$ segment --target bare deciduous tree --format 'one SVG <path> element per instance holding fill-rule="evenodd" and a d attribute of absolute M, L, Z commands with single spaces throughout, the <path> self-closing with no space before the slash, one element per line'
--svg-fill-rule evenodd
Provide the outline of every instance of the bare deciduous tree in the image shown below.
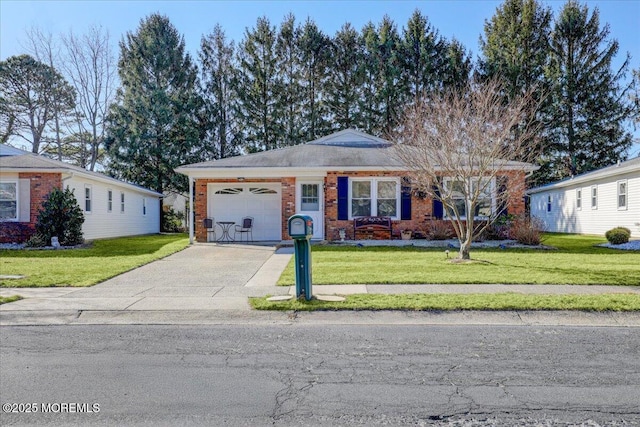
<path fill-rule="evenodd" d="M 116 81 L 116 65 L 108 31 L 99 26 L 89 28 L 88 33 L 78 36 L 71 31 L 61 39 L 65 48 L 64 70 L 76 90 L 78 97 L 76 104 L 76 117 L 78 129 L 73 139 L 79 146 L 72 149 L 76 156 L 81 155 L 81 163 L 90 170 L 94 169 L 101 156 L 105 130 L 104 125 L 109 106 L 114 100 Z"/>
<path fill-rule="evenodd" d="M 459 259 L 470 259 L 471 242 L 494 222 L 512 197 L 523 194 L 524 179 L 509 179 L 508 183 L 504 181 L 505 176 L 536 170 L 528 162 L 534 158 L 535 137 L 538 131 L 530 114 L 536 110 L 531 105 L 533 98 L 530 92 L 505 103 L 501 85 L 496 80 L 483 84 L 471 83 L 460 90 L 452 90 L 428 99 L 424 99 L 406 109 L 403 121 L 392 139 L 398 142 L 395 153 L 409 171 L 413 188 L 442 203 L 446 217 L 450 220 L 460 243 Z"/>

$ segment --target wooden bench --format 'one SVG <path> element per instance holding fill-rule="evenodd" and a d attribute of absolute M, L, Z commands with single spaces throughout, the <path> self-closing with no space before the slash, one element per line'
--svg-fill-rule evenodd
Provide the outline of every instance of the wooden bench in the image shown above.
<path fill-rule="evenodd" d="M 389 239 L 392 240 L 392 221 L 390 217 L 373 217 L 369 216 L 367 217 L 358 217 L 354 218 L 354 240 L 357 240 L 357 235 L 358 231 L 367 232 L 383 231 L 389 233 Z"/>

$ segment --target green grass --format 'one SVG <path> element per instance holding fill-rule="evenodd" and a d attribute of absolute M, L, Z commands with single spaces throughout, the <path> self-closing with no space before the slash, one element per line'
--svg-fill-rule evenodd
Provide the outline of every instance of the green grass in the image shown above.
<path fill-rule="evenodd" d="M 77 287 L 90 286 L 135 268 L 184 249 L 188 244 L 188 238 L 184 234 L 154 235 L 97 240 L 89 248 L 62 250 L 0 250 L 0 269 L 3 275 L 24 275 L 23 279 L 0 279 L 0 287 L 43 287 L 72 286 Z"/>
<path fill-rule="evenodd" d="M 636 294 L 569 295 L 532 295 L 509 293 L 497 294 L 427 294 L 395 295 L 365 294 L 349 295 L 344 302 L 306 301 L 293 300 L 282 302 L 270 302 L 263 298 L 251 298 L 250 303 L 253 308 L 258 310 L 305 311 L 328 310 L 407 310 L 414 311 L 437 310 L 483 310 L 487 311 L 508 310 L 569 310 L 592 311 L 640 311 L 640 295 Z"/>
<path fill-rule="evenodd" d="M 22 297 L 18 295 L 13 295 L 15 296 L 4 297 L 0 296 L 0 305 L 17 301 L 21 299 L 22 299 Z"/>
<path fill-rule="evenodd" d="M 342 246 L 312 246 L 313 285 L 332 284 L 542 284 L 605 285 L 640 285 L 640 252 L 622 251 L 593 246 L 607 241 L 600 237 L 558 234 L 547 234 L 544 244 L 558 248 L 554 250 L 524 249 L 473 249 L 470 256 L 479 262 L 464 264 L 454 264 L 447 260 L 443 249 L 428 249 L 412 247 L 364 247 Z M 293 259 L 280 278 L 278 284 L 286 286 L 295 284 Z M 455 250 L 451 250 L 451 257 L 455 257 Z"/>

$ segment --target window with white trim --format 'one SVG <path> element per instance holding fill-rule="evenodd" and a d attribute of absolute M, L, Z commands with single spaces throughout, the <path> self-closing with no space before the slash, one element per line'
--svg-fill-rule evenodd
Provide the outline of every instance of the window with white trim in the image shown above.
<path fill-rule="evenodd" d="M 92 189 L 91 185 L 89 185 L 85 184 L 84 189 L 84 209 L 85 213 L 91 213 L 92 211 Z"/>
<path fill-rule="evenodd" d="M 107 198 L 107 210 L 110 214 L 112 212 L 113 208 L 113 192 L 110 188 L 107 193 L 108 197 Z"/>
<path fill-rule="evenodd" d="M 598 201 L 598 191 L 597 186 L 592 186 L 591 189 L 591 208 L 593 209 L 597 209 Z"/>
<path fill-rule="evenodd" d="M 16 221 L 18 218 L 18 187 L 17 182 L 2 182 L 0 185 L 0 221 Z"/>
<path fill-rule="evenodd" d="M 120 194 L 120 212 L 123 213 L 125 212 L 125 194 L 126 193 L 122 192 Z"/>
<path fill-rule="evenodd" d="M 454 216 L 456 212 L 463 219 L 467 217 L 467 207 L 471 201 L 466 199 L 466 195 L 472 195 L 479 191 L 479 195 L 476 202 L 474 218 L 480 220 L 488 218 L 494 213 L 496 204 L 494 195 L 495 189 L 495 180 L 487 181 L 486 179 L 482 180 L 479 178 L 471 178 L 465 181 L 450 179 L 444 179 L 445 192 L 450 196 L 455 207 L 455 211 L 452 211 L 451 208 L 445 207 L 444 211 L 446 217 L 450 218 Z"/>
<path fill-rule="evenodd" d="M 617 206 L 619 210 L 626 210 L 627 208 L 627 180 L 617 181 Z"/>
<path fill-rule="evenodd" d="M 146 199 L 147 198 L 143 197 L 142 202 L 142 212 L 143 216 L 146 216 L 147 212 L 146 203 Z"/>
<path fill-rule="evenodd" d="M 576 189 L 576 208 L 577 210 L 581 210 L 582 206 L 582 189 L 580 188 L 578 189 Z"/>
<path fill-rule="evenodd" d="M 400 197 L 399 194 L 400 187 L 398 178 L 354 178 L 350 180 L 349 193 L 350 207 L 350 217 L 371 216 L 387 216 L 393 218 L 398 218 Z"/>
<path fill-rule="evenodd" d="M 546 210 L 549 214 L 552 210 L 552 197 L 550 193 L 547 198 L 547 205 Z"/>

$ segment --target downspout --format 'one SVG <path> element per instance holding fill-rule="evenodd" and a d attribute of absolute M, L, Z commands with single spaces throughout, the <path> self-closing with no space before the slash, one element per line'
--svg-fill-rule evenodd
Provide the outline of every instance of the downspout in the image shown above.
<path fill-rule="evenodd" d="M 193 186 L 194 186 L 193 178 L 189 175 L 189 207 L 188 211 L 189 219 L 189 240 L 191 246 L 194 242 L 194 223 L 195 219 L 193 214 L 194 208 Z"/>
<path fill-rule="evenodd" d="M 70 172 L 70 175 L 64 178 L 63 177 L 61 181 L 62 183 L 62 190 L 64 190 L 64 182 L 69 179 L 73 178 L 75 176 L 75 172 Z"/>

